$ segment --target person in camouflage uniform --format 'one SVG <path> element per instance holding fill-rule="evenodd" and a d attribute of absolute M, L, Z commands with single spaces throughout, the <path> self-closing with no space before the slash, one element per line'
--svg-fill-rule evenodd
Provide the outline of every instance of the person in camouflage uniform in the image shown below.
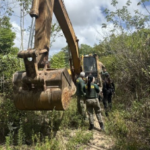
<path fill-rule="evenodd" d="M 77 107 L 78 111 L 83 117 L 84 119 L 88 118 L 86 116 L 86 110 L 85 99 L 85 95 L 86 95 L 83 90 L 83 88 L 85 84 L 84 80 L 82 79 L 85 77 L 85 73 L 83 72 L 81 72 L 80 75 L 76 80 L 76 84 L 77 92 L 76 90 L 77 100 Z"/>
<path fill-rule="evenodd" d="M 93 76 L 88 76 L 88 80 L 87 84 L 83 87 L 85 88 L 83 89 L 86 94 L 86 102 L 87 110 L 89 117 L 89 121 L 90 125 L 89 130 L 92 130 L 94 127 L 93 111 L 94 108 L 96 115 L 97 118 L 101 129 L 104 130 L 104 125 L 102 120 L 101 111 L 100 104 L 98 98 L 98 94 L 100 91 L 98 86 L 92 82 L 93 80 Z"/>

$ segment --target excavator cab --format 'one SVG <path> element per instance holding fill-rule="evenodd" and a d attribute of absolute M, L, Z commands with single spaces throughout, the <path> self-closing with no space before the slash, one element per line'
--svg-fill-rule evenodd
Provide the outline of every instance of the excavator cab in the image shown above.
<path fill-rule="evenodd" d="M 98 72 L 97 67 L 96 58 L 92 56 L 85 55 L 84 58 L 83 63 L 84 61 L 84 65 L 83 68 L 84 66 L 84 71 L 86 75 L 86 76 L 90 73 L 95 77 L 97 77 L 97 70 Z"/>
<path fill-rule="evenodd" d="M 100 73 L 100 69 L 98 65 L 98 61 L 99 63 L 98 59 L 97 54 L 93 54 L 95 55 L 86 55 L 82 56 L 82 62 L 81 60 L 82 64 L 82 66 L 84 73 L 85 71 L 85 76 L 89 76 L 87 75 L 92 74 L 95 78 L 95 83 L 99 83 L 100 86 L 102 86 L 102 81 Z"/>

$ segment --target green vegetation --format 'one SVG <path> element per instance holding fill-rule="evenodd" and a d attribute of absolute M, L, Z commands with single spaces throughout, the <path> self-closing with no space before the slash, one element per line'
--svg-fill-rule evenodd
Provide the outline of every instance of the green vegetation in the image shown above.
<path fill-rule="evenodd" d="M 63 112 L 58 112 L 54 110 L 52 111 L 35 111 L 37 112 L 29 111 L 20 111 L 15 108 L 13 102 L 12 76 L 15 71 L 24 70 L 24 66 L 21 60 L 17 59 L 18 48 L 15 48 L 13 42 L 15 37 L 15 33 L 11 29 L 12 27 L 9 21 L 9 18 L 4 16 L 0 21 L 0 77 L 1 81 L 0 88 L 0 133 L 0 149 L 5 149 L 10 150 L 14 149 L 18 150 L 23 149 L 35 149 L 39 150 L 46 149 L 56 149 L 54 150 L 63 149 L 73 149 L 74 147 L 78 147 L 82 150 L 82 143 L 86 143 L 92 138 L 92 133 L 87 133 L 88 124 L 84 123 L 82 117 L 77 113 L 76 106 L 76 100 L 74 97 L 67 111 Z M 56 68 L 63 68 L 66 64 L 65 60 L 64 62 L 65 57 L 65 53 L 59 52 L 61 53 L 55 56 L 51 59 L 52 65 L 51 67 Z M 54 25 L 51 27 L 57 32 L 59 32 L 60 28 Z M 53 32 L 53 36 L 55 37 L 57 33 Z M 75 130 L 75 134 L 74 132 L 73 136 L 71 131 Z M 56 63 L 61 61 L 61 65 Z M 55 41 L 53 37 L 52 42 Z M 79 135 L 81 140 L 78 139 Z"/>
<path fill-rule="evenodd" d="M 74 149 L 76 147 L 82 148 L 82 144 L 86 144 L 93 137 L 92 132 L 87 132 L 88 124 L 84 123 L 83 119 L 82 118 L 77 112 L 76 104 L 76 100 L 77 99 L 73 98 L 69 107 L 65 112 L 59 112 L 54 110 L 45 112 L 46 111 L 31 112 L 27 112 L 23 114 L 21 114 L 17 113 L 17 111 L 12 114 L 16 117 L 11 119 L 15 119 L 10 122 L 10 118 L 7 122 L 8 124 L 4 127 L 2 128 L 6 133 L 2 135 L 1 133 L 1 137 L 3 140 L 1 138 L 1 143 L 5 138 L 5 148 L 9 150 L 10 149 L 35 149 L 39 150 L 48 149 L 64 149 L 70 150 Z M 15 120 L 18 116 L 19 120 Z M 4 146 L 2 146 L 3 150 Z M 6 118 L 8 117 L 7 115 Z"/>
<path fill-rule="evenodd" d="M 105 65 L 116 85 L 116 93 L 113 99 L 113 109 L 109 116 L 106 120 L 106 133 L 113 136 L 117 139 L 115 147 L 112 149 L 119 150 L 134 150 L 141 149 L 148 150 L 150 143 L 150 100 L 150 85 L 149 87 L 150 75 L 150 31 L 146 24 L 149 20 L 149 13 L 147 16 L 142 14 L 136 10 L 134 15 L 129 13 L 128 8 L 131 2 L 127 0 L 126 6 L 122 7 L 121 9 L 117 9 L 117 1 L 113 0 L 112 4 L 114 7 L 114 11 L 105 10 L 107 21 L 113 23 L 114 27 L 110 32 L 110 36 L 106 37 L 100 44 L 94 46 L 93 48 L 85 46 L 81 46 L 80 51 L 81 54 L 97 53 L 100 59 Z M 145 5 L 143 0 L 137 4 Z M 102 28 L 107 27 L 107 24 L 102 24 Z M 116 29 L 117 30 L 119 34 L 116 33 Z"/>
<path fill-rule="evenodd" d="M 150 141 L 149 142 L 150 136 L 149 127 L 150 121 L 149 117 L 150 115 L 149 111 L 150 109 L 149 101 L 150 89 L 149 84 L 150 76 L 149 71 L 150 73 L 150 52 L 149 54 L 150 46 L 149 44 L 150 30 L 144 26 L 147 20 L 147 16 L 143 16 L 137 11 L 135 11 L 135 16 L 131 16 L 128 12 L 127 6 L 130 5 L 130 1 L 128 1 L 126 6 L 113 12 L 106 11 L 108 21 L 113 22 L 114 26 L 119 28 L 122 34 L 116 35 L 112 29 L 112 34 L 103 41 L 99 46 L 103 48 L 104 52 L 108 50 L 112 53 L 106 56 L 102 56 L 101 60 L 103 61 L 107 68 L 110 72 L 116 84 L 116 95 L 114 98 L 114 107 L 109 118 L 106 122 L 107 128 L 107 133 L 111 134 L 117 138 L 117 143 L 114 149 L 122 150 L 126 150 L 149 149 Z M 116 9 L 117 1 L 113 0 L 112 4 Z M 126 29 L 126 33 L 123 26 L 122 20 L 127 27 Z M 131 32 L 127 32 L 134 28 L 138 30 Z M 115 20 L 116 17 L 120 18 L 120 21 Z M 145 1 L 141 1 L 142 5 Z"/>
<path fill-rule="evenodd" d="M 113 135 L 116 139 L 116 145 L 112 148 L 115 150 L 135 150 L 139 149 L 148 150 L 150 143 L 150 83 L 150 31 L 146 24 L 149 20 L 149 15 L 144 15 L 136 10 L 134 15 L 129 13 L 128 8 L 131 2 L 128 0 L 125 6 L 117 10 L 117 0 L 111 1 L 115 11 L 111 12 L 105 8 L 106 19 L 114 25 L 114 29 L 111 29 L 110 34 L 101 42 L 93 47 L 83 44 L 80 47 L 79 55 L 86 54 L 97 53 L 99 57 L 99 60 L 103 62 L 114 81 L 116 85 L 116 93 L 113 98 L 113 109 L 110 113 L 109 118 L 105 118 L 106 132 L 109 135 Z M 13 41 L 15 37 L 15 33 L 11 29 L 11 25 L 8 17 L 3 16 L 0 20 L 0 79 L 3 79 L 0 85 L 0 139 L 0 149 L 5 149 L 9 150 L 30 149 L 40 150 L 47 149 L 57 150 L 66 149 L 70 150 L 75 149 L 83 149 L 82 145 L 88 142 L 93 137 L 92 132 L 87 132 L 88 126 L 83 120 L 81 116 L 77 113 L 76 103 L 76 99 L 73 98 L 69 107 L 65 112 L 49 111 L 38 111 L 34 112 L 28 111 L 20 111 L 15 108 L 12 102 L 13 100 L 13 96 L 11 79 L 13 73 L 23 69 L 23 63 L 16 58 L 18 48 L 15 48 Z M 69 54 L 66 46 L 63 50 L 51 58 L 51 68 L 58 68 L 69 67 Z M 141 0 L 137 5 L 144 5 L 145 0 Z M 60 30 L 60 28 L 54 25 L 53 27 L 56 32 Z M 107 24 L 102 24 L 103 29 L 107 27 Z"/>
<path fill-rule="evenodd" d="M 60 51 L 60 52 L 54 55 L 51 59 L 51 68 L 57 68 L 55 69 L 62 68 L 63 68 L 68 65 L 66 64 L 65 59 L 65 53 L 62 51 Z"/>

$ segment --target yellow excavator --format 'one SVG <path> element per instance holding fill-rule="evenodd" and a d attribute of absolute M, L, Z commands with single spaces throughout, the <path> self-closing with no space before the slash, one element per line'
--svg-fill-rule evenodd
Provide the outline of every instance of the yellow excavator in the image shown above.
<path fill-rule="evenodd" d="M 95 76 L 95 80 L 94 82 L 99 85 L 100 88 L 102 88 L 102 80 L 101 75 L 102 69 L 104 66 L 98 59 L 98 58 L 97 54 L 93 54 L 88 55 L 82 55 L 81 57 L 81 61 L 82 69 L 85 73 L 85 76 L 88 76 L 89 74 L 93 75 L 94 78 Z"/>
<path fill-rule="evenodd" d="M 75 78 L 79 75 L 82 70 L 86 72 L 86 74 L 91 73 L 96 75 L 99 81 L 99 74 L 97 62 L 97 55 L 89 56 L 85 56 L 80 59 L 79 57 L 78 40 L 75 34 L 70 20 L 64 4 L 62 0 L 33 0 L 32 7 L 30 12 L 30 16 L 35 19 L 35 31 L 34 48 L 21 51 L 18 52 L 18 57 L 24 60 L 25 67 L 25 71 L 19 71 L 14 73 L 13 76 L 14 103 L 17 109 L 24 110 L 64 110 L 67 108 L 72 95 L 74 95 L 76 88 L 74 84 Z M 66 68 L 62 69 L 55 69 L 49 68 L 48 59 L 50 43 L 51 23 L 52 21 L 53 11 L 65 36 L 67 41 L 70 53 L 70 63 L 71 77 Z M 91 64 L 91 68 L 87 69 L 86 66 L 90 67 Z"/>

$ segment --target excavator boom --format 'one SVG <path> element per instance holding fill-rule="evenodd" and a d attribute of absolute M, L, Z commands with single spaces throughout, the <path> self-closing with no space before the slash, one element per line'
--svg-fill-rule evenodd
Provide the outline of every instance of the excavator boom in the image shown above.
<path fill-rule="evenodd" d="M 54 12 L 57 19 L 61 28 L 62 28 L 62 30 L 65 36 L 66 37 L 70 52 L 71 52 L 73 65 L 75 74 L 79 74 L 81 72 L 81 68 L 79 56 L 78 44 L 78 40 L 74 32 L 74 29 L 73 28 L 67 12 L 65 8 L 65 6 L 62 0 L 55 0 L 54 7 Z"/>

